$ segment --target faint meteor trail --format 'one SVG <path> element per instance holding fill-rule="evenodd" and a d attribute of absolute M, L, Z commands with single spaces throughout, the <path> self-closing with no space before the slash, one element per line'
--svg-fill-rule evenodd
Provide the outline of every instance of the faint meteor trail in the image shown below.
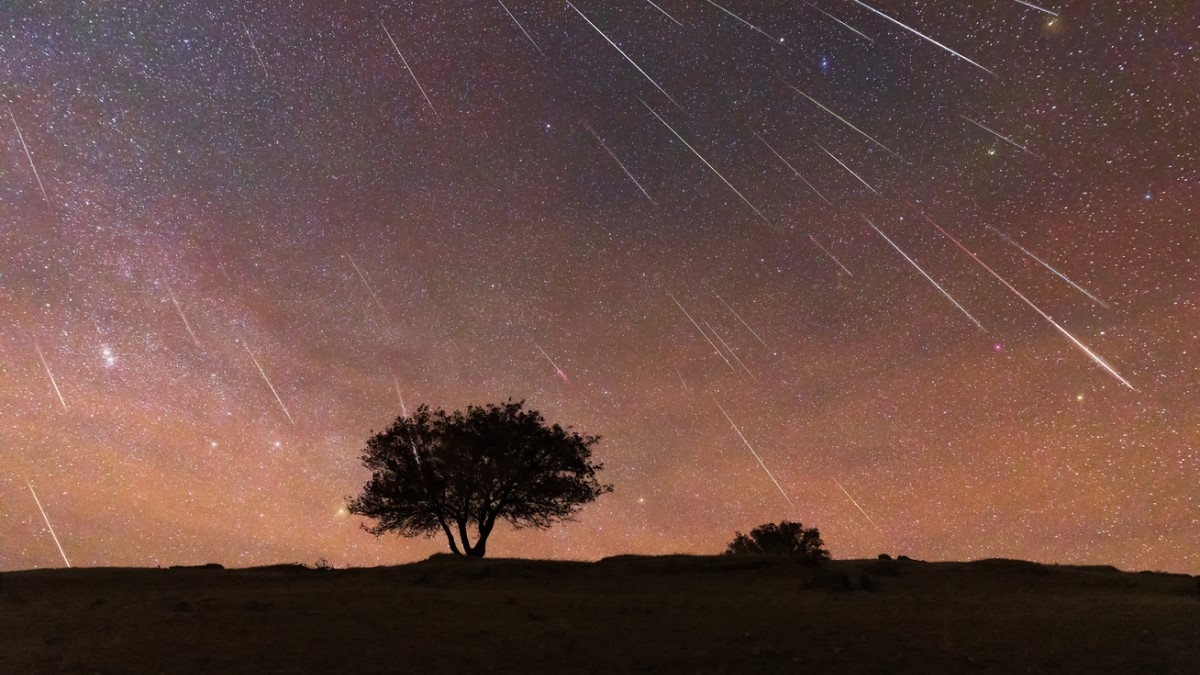
<path fill-rule="evenodd" d="M 1106 309 L 1111 308 L 1108 304 L 1077 284 L 1069 278 L 1033 253 L 1018 243 L 1006 234 L 998 229 L 990 225 L 986 228 L 997 234 L 1007 242 L 1018 249 L 1079 291 L 1096 303 Z"/>
<path fill-rule="evenodd" d="M 694 154 L 724 183 L 766 223 L 773 228 L 779 230 L 769 219 L 734 186 L 710 163 L 681 136 L 656 112 L 647 104 L 639 98 L 638 100 Z"/>
<path fill-rule="evenodd" d="M 496 0 L 529 41 L 544 58 L 545 55 L 543 51 L 526 30 L 515 16 L 504 3 L 503 0 Z"/>
<path fill-rule="evenodd" d="M 841 484 L 841 483 L 834 478 L 834 481 L 847 497 L 873 526 L 882 534 L 883 530 L 878 526 L 862 508 L 858 503 Z"/>
<path fill-rule="evenodd" d="M 607 145 L 603 140 L 592 128 L 589 124 L 585 123 L 583 125 L 591 134 L 599 144 L 618 165 L 626 175 L 652 204 L 656 204 L 649 194 L 637 179 L 633 175 L 622 161 L 618 157 Z"/>
<path fill-rule="evenodd" d="M 814 143 L 848 172 L 871 191 L 878 195 L 880 194 L 877 190 L 868 183 L 858 174 L 851 169 L 841 160 L 817 141 L 814 138 Z"/>
<path fill-rule="evenodd" d="M 288 411 L 282 400 L 261 366 L 245 341 L 242 343 L 253 362 L 270 389 L 291 424 L 295 424 L 294 420 Z"/>
<path fill-rule="evenodd" d="M 788 48 L 782 39 L 773 37 L 758 27 L 733 12 L 711 0 L 706 0 L 706 2 L 732 17 L 753 30 L 768 38 L 774 44 L 778 46 L 783 46 L 786 50 Z"/>
<path fill-rule="evenodd" d="M 682 106 L 672 97 L 652 78 L 623 50 L 614 42 L 597 26 L 585 15 L 568 0 L 566 4 L 577 13 L 632 65 L 665 96 L 677 107 L 682 109 Z"/>
<path fill-rule="evenodd" d="M 53 388 L 65 412 L 67 409 L 67 405 L 59 387 L 37 342 L 35 340 L 34 346 L 45 371 L 49 378 Z"/>
<path fill-rule="evenodd" d="M 752 129 L 750 129 L 751 133 L 759 140 L 786 166 L 816 194 L 823 201 L 828 205 L 832 206 L 831 202 L 810 182 L 790 163 L 779 153 L 760 135 Z"/>
<path fill-rule="evenodd" d="M 56 535 L 45 511 L 30 481 L 26 480 L 27 484 L 31 493 L 59 551 L 63 558 L 64 562 L 68 568 L 72 567 L 59 540 Z"/>
<path fill-rule="evenodd" d="M 241 24 L 260 65 L 264 71 L 264 74 L 269 78 L 270 74 L 260 51 L 256 45 L 247 26 L 243 21 Z"/>
<path fill-rule="evenodd" d="M 405 403 L 397 377 L 393 373 L 392 377 L 396 393 L 401 407 L 402 413 L 406 418 L 408 415 L 407 409 Z"/>
<path fill-rule="evenodd" d="M 429 97 L 402 53 L 399 49 L 397 44 L 381 19 L 378 19 L 379 24 L 387 36 L 391 44 L 420 91 L 426 102 L 434 114 L 436 119 L 441 123 L 441 118 Z"/>
<path fill-rule="evenodd" d="M 10 106 L 8 106 L 7 111 L 17 133 L 18 138 L 30 165 L 40 190 L 46 203 L 48 208 L 53 209 L 44 186 L 29 149 L 23 137 L 23 134 L 17 122 Z"/>
<path fill-rule="evenodd" d="M 936 228 L 1013 293 L 1047 321 L 1084 353 L 1095 363 L 1132 391 L 1138 391 L 1135 387 L 1101 357 L 1055 321 L 1006 280 L 961 243 L 925 214 L 921 214 L 924 219 Z"/>
<path fill-rule="evenodd" d="M 673 368 L 676 373 L 682 385 L 686 391 L 691 392 L 691 388 L 687 384 L 678 368 L 676 367 Z"/>
<path fill-rule="evenodd" d="M 664 15 L 668 17 L 672 21 L 681 27 L 685 27 L 684 25 L 669 13 L 657 4 L 651 0 L 647 0 L 647 2 Z"/>
<path fill-rule="evenodd" d="M 1060 15 L 1055 12 L 1045 8 L 1035 5 L 1024 0 L 1014 0 L 1018 3 L 1044 13 L 1057 17 Z"/>
<path fill-rule="evenodd" d="M 1041 157 L 1039 154 L 1034 152 L 1028 148 L 1016 142 L 1010 138 L 990 128 L 985 125 L 966 116 L 959 114 L 960 118 L 980 128 L 998 138 L 1034 156 Z"/>
<path fill-rule="evenodd" d="M 850 276 L 854 276 L 850 270 L 844 265 L 824 246 L 810 234 L 809 237 L 817 247 L 821 250 L 831 259 L 844 271 Z"/>
<path fill-rule="evenodd" d="M 714 396 L 710 395 L 711 398 L 734 429 L 743 442 L 778 489 L 790 506 L 794 507 L 794 504 L 775 477 L 743 434 Z"/>
<path fill-rule="evenodd" d="M 361 281 L 380 311 L 386 314 L 386 311 L 382 305 L 373 289 L 367 281 L 363 273 L 352 257 L 347 254 L 346 257 L 353 267 Z"/>
<path fill-rule="evenodd" d="M 857 127 L 840 115 L 827 107 L 797 87 L 784 80 L 785 84 L 811 102 L 825 112 L 833 116 L 847 126 L 897 158 L 902 159 L 899 154 L 890 148 Z"/>
<path fill-rule="evenodd" d="M 562 371 L 548 354 L 535 341 L 534 345 L 538 350 L 554 368 L 556 375 L 566 383 L 570 383 L 569 379 L 566 374 Z"/>
<path fill-rule="evenodd" d="M 704 325 L 717 339 L 753 380 L 757 382 L 758 378 L 754 374 L 738 356 L 734 350 L 708 322 L 704 321 Z"/>
<path fill-rule="evenodd" d="M 865 39 L 869 42 L 873 44 L 874 40 L 835 16 L 811 3 L 805 2 L 811 7 L 844 27 L 854 33 Z"/>
<path fill-rule="evenodd" d="M 994 72 L 971 59 L 926 35 L 912 28 L 892 17 L 864 3 L 860 0 L 852 0 L 857 4 L 888 20 L 893 23 L 950 53 L 955 56 L 986 72 L 990 75 L 999 77 Z"/>
<path fill-rule="evenodd" d="M 747 322 L 725 301 L 719 295 L 714 292 L 714 294 L 717 298 L 743 325 L 763 346 L 769 348 L 767 344 Z"/>
<path fill-rule="evenodd" d="M 713 348 L 717 354 L 732 370 L 736 371 L 717 346 L 708 336 L 697 322 L 692 317 L 674 295 L 668 292 L 668 296 L 672 299 L 698 331 Z"/>
<path fill-rule="evenodd" d="M 182 310 L 181 306 L 176 297 L 169 283 L 165 283 L 170 298 L 187 331 L 198 349 L 201 345 L 188 320 Z"/>
<path fill-rule="evenodd" d="M 923 276 L 940 292 L 951 302 L 981 330 L 985 330 L 983 325 L 974 317 L 960 304 L 939 284 L 879 228 L 865 216 L 862 216 L 873 229 L 911 264 Z"/>

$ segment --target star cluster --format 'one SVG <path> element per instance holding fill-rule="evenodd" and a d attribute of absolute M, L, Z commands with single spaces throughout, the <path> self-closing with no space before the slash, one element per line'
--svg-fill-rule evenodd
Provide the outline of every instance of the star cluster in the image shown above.
<path fill-rule="evenodd" d="M 71 565 L 261 564 L 324 559 L 335 565 L 395 564 L 445 549 L 444 541 L 370 537 L 344 507 L 368 477 L 357 458 L 370 433 L 421 402 L 450 409 L 513 397 L 603 440 L 595 451 L 616 491 L 551 531 L 496 531 L 491 554 L 591 559 L 619 553 L 720 552 L 736 530 L 786 518 L 818 527 L 836 558 L 898 553 L 931 560 L 1006 557 L 1200 573 L 1200 260 L 1196 17 L 1180 3 L 902 0 L 534 2 L 521 0 L 70 3 L 53 0 L 0 8 L 0 569 Z"/>

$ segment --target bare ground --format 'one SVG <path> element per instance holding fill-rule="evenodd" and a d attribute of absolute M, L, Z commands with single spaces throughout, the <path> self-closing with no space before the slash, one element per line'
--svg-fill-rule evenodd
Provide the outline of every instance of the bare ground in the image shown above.
<path fill-rule="evenodd" d="M 1011 560 L 947 563 L 907 561 L 834 561 L 816 569 L 777 559 L 717 557 L 616 557 L 593 563 L 522 560 L 467 560 L 437 556 L 424 562 L 389 568 L 318 570 L 294 565 L 247 569 L 90 569 L 21 571 L 0 574 L 0 673 L 74 672 L 83 673 L 197 672 L 244 673 L 606 673 L 613 672 L 692 673 L 1200 673 L 1200 580 L 1184 575 L 1121 572 L 1109 567 L 1050 566 Z"/>

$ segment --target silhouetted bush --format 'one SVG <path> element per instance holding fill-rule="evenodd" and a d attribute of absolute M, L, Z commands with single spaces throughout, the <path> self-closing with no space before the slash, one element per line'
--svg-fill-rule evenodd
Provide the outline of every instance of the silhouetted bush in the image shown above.
<path fill-rule="evenodd" d="M 765 555 L 796 557 L 806 563 L 813 564 L 831 558 L 816 528 L 805 529 L 801 523 L 784 520 L 778 524 L 768 523 L 755 528 L 747 535 L 740 532 L 735 532 L 735 539 L 727 546 L 726 555 Z"/>

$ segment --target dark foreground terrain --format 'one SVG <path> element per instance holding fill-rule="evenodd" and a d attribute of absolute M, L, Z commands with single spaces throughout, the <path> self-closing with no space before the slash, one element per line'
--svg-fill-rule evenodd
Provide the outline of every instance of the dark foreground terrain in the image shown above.
<path fill-rule="evenodd" d="M 900 561 L 835 561 L 815 570 L 783 560 L 721 557 L 619 557 L 593 563 L 436 558 L 393 568 L 321 570 L 287 566 L 247 569 L 89 569 L 24 571 L 0 574 L 0 673 L 53 672 L 451 673 L 696 672 L 757 673 L 1200 673 L 1200 590 L 1197 579 L 1182 575 L 1119 572 L 1113 568 L 1049 566 L 1004 559 L 956 564 Z"/>

